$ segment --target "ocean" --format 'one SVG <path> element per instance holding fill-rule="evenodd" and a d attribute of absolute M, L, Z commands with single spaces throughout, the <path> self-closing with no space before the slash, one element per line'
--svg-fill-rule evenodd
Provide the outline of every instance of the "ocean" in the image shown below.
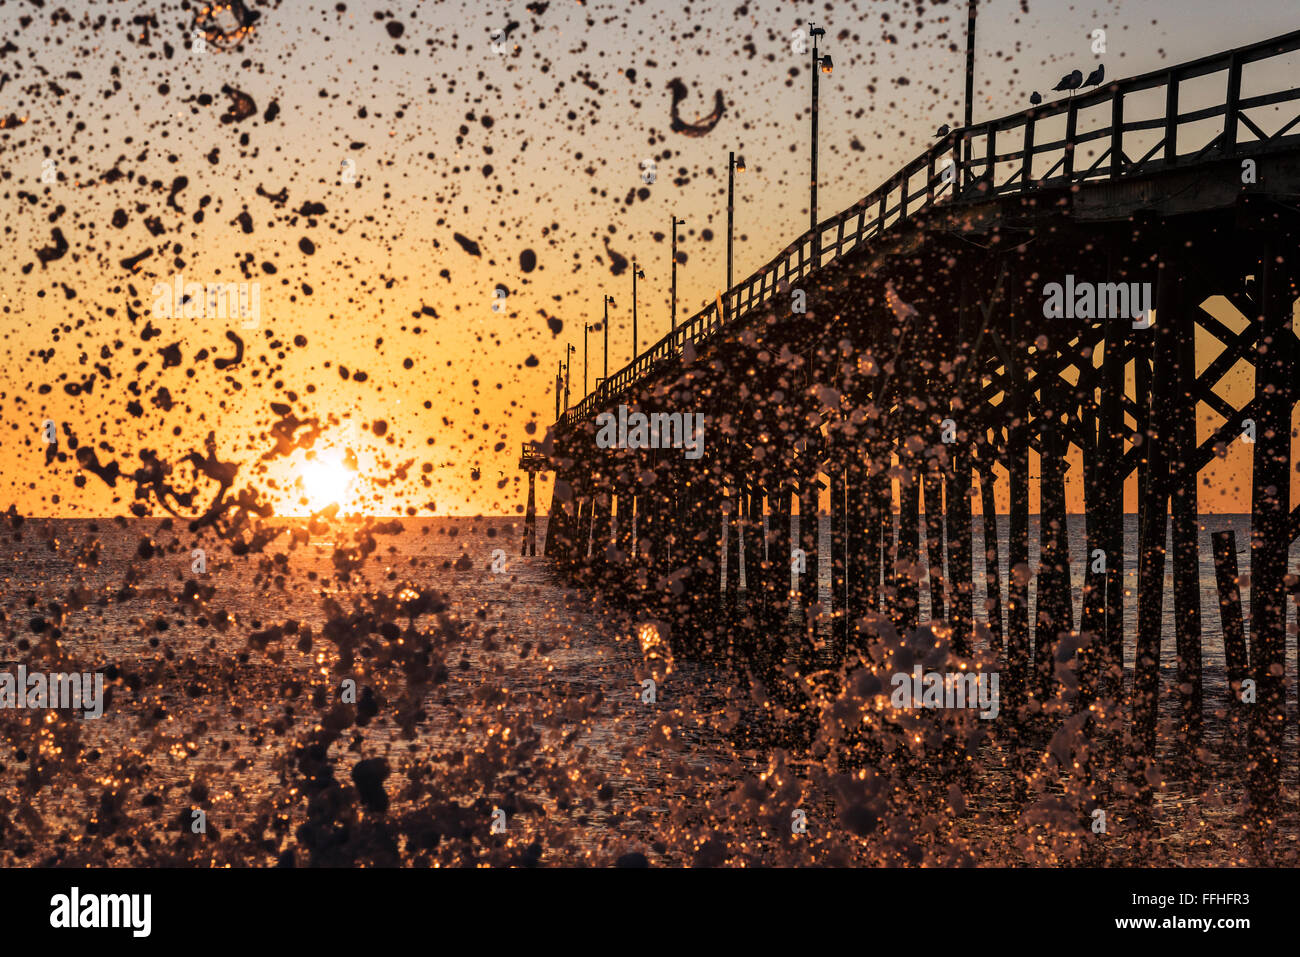
<path fill-rule="evenodd" d="M 0 766 L 0 862 L 176 865 L 609 863 L 619 859 L 659 863 L 894 862 L 914 854 L 849 831 L 793 846 L 779 823 L 793 801 L 823 822 L 862 797 L 844 798 L 842 771 L 817 750 L 762 744 L 745 730 L 777 719 L 780 708 L 756 688 L 705 663 L 674 659 L 669 674 L 646 663 L 633 616 L 558 580 L 548 559 L 519 556 L 522 521 L 505 518 L 349 521 L 309 530 L 300 522 L 271 523 L 263 551 L 247 551 L 159 520 L 42 520 L 0 525 L 0 669 L 101 670 L 109 677 L 110 700 L 100 721 L 51 712 L 0 711 L 5 753 Z M 1248 522 L 1245 516 L 1203 516 L 1201 580 L 1207 711 L 1227 695 L 1209 534 L 1220 527 L 1236 529 L 1242 579 L 1249 575 Z M 1083 519 L 1070 516 L 1076 610 L 1083 577 Z M 1172 598 L 1166 600 L 1163 673 L 1173 681 Z M 1126 666 L 1132 667 L 1135 602 L 1126 603 Z M 1133 516 L 1126 521 L 1126 554 L 1137 553 Z M 819 569 L 824 602 L 830 585 L 825 552 Z M 1165 693 L 1161 716 L 1172 721 L 1176 699 Z M 192 831 L 197 809 L 204 810 L 205 833 Z M 983 609 L 983 581 L 976 576 L 975 608 Z M 1288 675 L 1295 675 L 1295 644 L 1288 647 Z M 1129 558 L 1126 583 L 1132 595 L 1136 572 Z M 350 703 L 342 688 L 349 678 L 358 686 Z M 646 701 L 646 678 L 655 676 L 654 700 Z M 934 860 L 956 852 L 934 842 Z"/>

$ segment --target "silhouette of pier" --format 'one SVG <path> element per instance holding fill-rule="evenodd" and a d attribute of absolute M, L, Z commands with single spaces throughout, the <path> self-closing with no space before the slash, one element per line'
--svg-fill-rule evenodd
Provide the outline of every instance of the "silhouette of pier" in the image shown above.
<path fill-rule="evenodd" d="M 929 575 L 932 613 L 959 656 L 986 645 L 1002 663 L 1003 713 L 1011 724 L 1031 722 L 1054 700 L 1085 716 L 1124 701 L 1131 753 L 1155 751 L 1166 565 L 1172 566 L 1180 750 L 1191 756 L 1202 746 L 1205 712 L 1198 526 L 1201 473 L 1233 443 L 1247 443 L 1250 469 L 1249 615 L 1244 626 L 1233 541 L 1214 541 L 1232 701 L 1208 704 L 1244 716 L 1251 805 L 1264 821 L 1278 800 L 1284 738 L 1288 551 L 1300 528 L 1290 495 L 1297 345 L 1292 322 L 1300 270 L 1300 89 L 1293 85 L 1299 30 L 950 132 L 857 203 L 810 230 L 565 411 L 538 450 L 557 477 L 543 552 L 570 578 L 669 625 L 676 654 L 748 660 L 763 658 L 804 671 L 847 654 L 879 620 L 905 632 L 921 624 L 920 580 Z M 679 448 L 602 447 L 598 417 L 622 406 L 648 414 L 705 414 L 704 456 L 688 460 Z M 1087 554 L 1071 554 L 1066 534 L 1066 472 L 1081 461 Z M 1124 553 L 1124 485 L 1135 474 L 1139 531 L 1136 554 Z M 1253 370 L 1253 396 L 1238 408 L 1218 388 L 1241 362 Z M 1004 481 L 1010 506 L 1006 556 L 995 527 L 995 484 Z M 829 535 L 807 520 L 792 541 L 791 516 L 815 516 L 824 491 L 829 499 Z M 1124 619 L 1127 602 L 1136 601 L 1136 654 L 1125 662 Z M 1030 567 L 1030 496 L 1039 501 L 1039 562 Z M 819 602 L 817 568 L 825 550 L 831 570 L 829 601 Z M 979 496 L 985 552 L 972 549 L 974 497 Z M 1205 307 L 1221 296 L 1242 321 L 1224 322 Z M 987 582 L 986 615 L 973 608 L 973 578 Z M 789 589 L 793 549 L 800 549 L 808 571 Z M 1087 568 L 1076 608 L 1071 566 Z M 1124 593 L 1125 568 L 1137 570 L 1137 595 Z M 1197 439 L 1205 408 L 1219 424 Z"/>

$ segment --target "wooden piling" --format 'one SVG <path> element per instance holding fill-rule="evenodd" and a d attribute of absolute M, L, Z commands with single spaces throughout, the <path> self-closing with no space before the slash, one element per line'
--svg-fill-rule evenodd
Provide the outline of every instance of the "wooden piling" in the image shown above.
<path fill-rule="evenodd" d="M 971 635 L 973 624 L 972 568 L 974 563 L 972 530 L 971 487 L 971 471 L 966 451 L 954 450 L 946 485 L 948 561 L 951 589 L 951 606 L 950 619 L 953 630 L 953 647 L 959 655 L 971 654 Z"/>
<path fill-rule="evenodd" d="M 1240 738 L 1242 711 L 1240 697 L 1242 680 L 1248 675 L 1249 661 L 1244 630 L 1240 591 L 1235 532 L 1230 528 L 1213 532 L 1211 536 L 1228 687 L 1226 706 L 1228 717 L 1228 728 L 1225 735 L 1230 750 L 1235 751 Z"/>
<path fill-rule="evenodd" d="M 531 545 L 531 555 L 536 556 L 536 508 L 535 485 L 536 472 L 528 470 L 528 495 L 526 508 L 524 534 L 522 539 L 520 555 L 527 556 Z"/>
<path fill-rule="evenodd" d="M 1031 292 L 1021 289 L 1008 316 L 1007 347 L 1010 361 L 1007 368 L 1005 461 L 1009 477 L 1008 582 L 1006 657 L 1009 675 L 1008 700 L 1014 714 L 1026 702 L 1027 678 L 1031 664 L 1029 622 L 1029 405 L 1022 358 L 1026 348 L 1021 330 L 1029 313 L 1037 304 Z"/>
<path fill-rule="evenodd" d="M 1004 645 L 1004 629 L 1000 561 L 1000 544 L 996 516 L 996 502 L 994 472 L 991 464 L 981 460 L 980 469 L 981 516 L 983 535 L 987 625 L 989 629 L 993 649 L 1000 652 Z"/>
<path fill-rule="evenodd" d="M 757 621 L 761 620 L 765 590 L 764 553 L 764 495 L 760 485 L 756 481 L 749 487 L 748 502 L 743 539 L 744 555 L 745 597 L 749 615 Z"/>
<path fill-rule="evenodd" d="M 1040 502 L 1039 531 L 1040 539 L 1035 636 L 1035 657 L 1039 699 L 1044 705 L 1055 697 L 1058 686 L 1056 671 L 1056 656 L 1061 637 L 1073 630 L 1073 623 L 1065 486 L 1066 425 L 1059 416 L 1064 403 L 1060 388 L 1054 383 L 1045 383 L 1041 390 L 1044 412 L 1039 421 L 1040 461 Z"/>
<path fill-rule="evenodd" d="M 1283 743 L 1286 729 L 1285 679 L 1286 625 L 1286 577 L 1290 539 L 1291 415 L 1295 386 L 1295 342 L 1291 321 L 1296 292 L 1295 233 L 1288 233 L 1286 242 L 1274 238 L 1267 242 L 1259 262 L 1260 294 L 1258 315 L 1252 318 L 1259 328 L 1255 356 L 1255 431 L 1251 507 L 1251 601 L 1250 666 L 1256 683 L 1257 703 L 1253 711 L 1251 742 L 1250 802 L 1257 834 L 1267 827 L 1278 801 Z"/>
<path fill-rule="evenodd" d="M 1196 424 L 1196 402 L 1186 400 L 1195 391 L 1195 316 L 1204 297 L 1194 293 L 1199 269 L 1187 270 L 1182 262 L 1177 264 L 1185 277 L 1172 321 L 1169 384 L 1170 394 L 1167 419 L 1170 503 L 1172 524 L 1174 623 L 1177 660 L 1177 681 L 1181 712 L 1179 728 L 1183 752 L 1189 762 L 1194 762 L 1203 736 L 1202 694 L 1202 647 L 1198 492 Z"/>
<path fill-rule="evenodd" d="M 893 605 L 896 595 L 892 589 L 886 590 L 895 565 L 893 485 L 889 475 L 890 456 L 887 449 L 869 479 L 869 485 L 873 498 L 874 527 L 870 528 L 868 586 L 867 597 L 868 607 L 873 611 L 886 613 L 892 618 L 895 612 Z"/>
<path fill-rule="evenodd" d="M 861 460 L 851 455 L 845 475 L 846 521 L 845 545 L 847 566 L 846 617 L 850 631 L 853 622 L 862 617 L 868 609 L 868 594 L 873 565 L 872 556 L 872 543 L 877 539 L 873 533 L 874 503 L 867 479 L 867 471 Z"/>
<path fill-rule="evenodd" d="M 820 538 L 818 469 L 811 457 L 812 440 L 809 439 L 809 458 L 803 462 L 800 475 L 798 499 L 799 515 L 799 542 L 805 556 L 806 572 L 797 579 L 798 599 L 810 641 L 812 637 L 811 629 L 815 627 L 814 608 L 819 599 L 819 570 L 820 566 L 819 543 Z"/>
<path fill-rule="evenodd" d="M 898 624 L 904 631 L 911 632 L 917 627 L 919 619 L 919 509 L 921 485 L 913 460 L 909 457 L 906 461 L 906 474 L 900 481 L 899 527 L 895 572 L 895 585 L 898 595 Z"/>
<path fill-rule="evenodd" d="M 573 561 L 578 564 L 585 563 L 589 553 L 591 511 L 590 498 L 585 495 L 578 499 L 575 520 L 575 530 L 571 556 Z"/>
<path fill-rule="evenodd" d="M 603 572 L 607 564 L 608 553 L 612 535 L 612 496 L 607 485 L 602 483 L 593 494 L 592 526 L 591 531 L 592 544 L 591 549 L 592 564 Z"/>
<path fill-rule="evenodd" d="M 901 496 L 898 504 L 895 503 L 895 480 L 886 473 L 880 477 L 880 507 L 879 514 L 881 542 L 881 610 L 897 628 L 902 628 L 903 598 L 900 588 L 899 566 L 900 562 L 900 539 L 896 508 L 901 510 Z M 903 479 L 899 478 L 897 483 L 901 489 Z M 885 462 L 891 463 L 887 454 Z"/>
<path fill-rule="evenodd" d="M 846 610 L 847 577 L 845 473 L 837 458 L 833 458 L 828 469 L 831 575 L 830 605 L 834 639 L 832 645 L 836 660 L 840 659 L 847 644 L 849 619 Z"/>
<path fill-rule="evenodd" d="M 770 510 L 767 555 L 768 574 L 767 603 L 769 623 L 780 633 L 784 632 L 790 609 L 791 587 L 791 505 L 792 491 L 788 480 L 783 481 L 779 475 L 773 478 L 773 487 L 769 493 Z"/>
<path fill-rule="evenodd" d="M 1145 486 L 1140 489 L 1138 580 L 1138 613 L 1133 712 L 1135 746 L 1145 755 L 1155 754 L 1167 535 L 1168 463 L 1166 448 L 1169 398 L 1171 338 L 1177 307 L 1179 276 L 1175 267 L 1162 261 L 1157 280 L 1156 322 L 1151 350 L 1152 363 L 1148 396 L 1139 396 L 1139 404 L 1147 408 L 1147 425 L 1143 445 L 1145 456 Z"/>
<path fill-rule="evenodd" d="M 1124 663 L 1124 578 L 1126 563 L 1124 544 L 1124 499 L 1123 432 L 1125 373 L 1124 347 L 1132 322 L 1126 317 L 1110 317 L 1105 321 L 1101 400 L 1099 404 L 1096 447 L 1096 496 L 1089 504 L 1088 517 L 1089 529 L 1097 528 L 1096 542 L 1105 564 L 1104 599 L 1101 650 L 1097 663 L 1097 693 L 1116 701 L 1121 695 Z M 1095 560 L 1091 550 L 1087 558 L 1090 566 Z"/>
<path fill-rule="evenodd" d="M 948 616 L 946 605 L 943 561 L 944 545 L 944 526 L 943 477 L 936 462 L 929 460 L 925 469 L 922 487 L 924 498 L 924 525 L 926 533 L 926 562 L 929 587 L 931 620 L 947 622 Z"/>
<path fill-rule="evenodd" d="M 733 478 L 727 497 L 723 519 L 724 525 L 723 537 L 725 556 L 725 588 L 722 595 L 724 609 L 728 617 L 732 617 L 739 605 L 741 554 L 741 533 L 742 523 L 741 508 L 743 493 Z"/>

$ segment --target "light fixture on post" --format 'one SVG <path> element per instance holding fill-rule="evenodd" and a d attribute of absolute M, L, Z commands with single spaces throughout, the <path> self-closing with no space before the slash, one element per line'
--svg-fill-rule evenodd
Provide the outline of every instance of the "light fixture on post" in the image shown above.
<path fill-rule="evenodd" d="M 583 379 L 584 393 L 584 398 L 588 393 L 588 369 L 589 347 L 589 333 L 597 328 L 597 324 L 593 323 L 586 323 L 584 327 L 584 375 Z"/>
<path fill-rule="evenodd" d="M 729 294 L 733 284 L 733 257 L 734 237 L 733 233 L 734 215 L 734 172 L 745 172 L 745 165 L 743 157 L 738 158 L 734 152 L 730 152 L 728 164 L 728 196 L 727 209 L 728 219 L 727 230 L 727 280 L 726 289 Z"/>
<path fill-rule="evenodd" d="M 609 372 L 608 360 L 609 358 L 609 328 L 608 309 L 610 304 L 614 303 L 613 297 L 606 294 L 604 297 L 604 318 L 603 322 L 604 332 L 604 360 L 603 364 L 604 372 L 604 379 L 608 380 Z"/>
<path fill-rule="evenodd" d="M 637 278 L 645 278 L 643 270 L 639 267 L 634 257 L 632 263 L 633 292 L 632 309 L 632 323 L 633 345 L 632 360 L 634 364 L 638 356 L 637 299 Z"/>
<path fill-rule="evenodd" d="M 566 411 L 570 406 L 571 365 L 571 358 L 576 352 L 576 347 L 571 344 L 567 344 L 567 350 L 565 362 L 565 384 L 564 388 L 565 396 L 565 405 Z"/>
<path fill-rule="evenodd" d="M 676 282 L 677 260 L 676 252 L 677 238 L 677 227 L 684 224 L 685 220 L 679 220 L 674 216 L 670 218 L 672 223 L 671 236 L 671 310 L 670 317 L 671 331 L 675 332 L 676 326 L 675 318 L 676 314 L 677 296 L 676 292 L 677 286 Z"/>
<path fill-rule="evenodd" d="M 812 54 L 811 162 L 810 229 L 813 234 L 813 261 L 816 266 L 820 251 L 820 237 L 817 232 L 818 130 L 819 95 L 819 71 L 830 75 L 833 68 L 833 61 L 829 55 L 818 55 L 818 40 L 825 35 L 825 29 L 813 26 L 811 20 L 809 24 L 811 37 L 813 41 Z"/>

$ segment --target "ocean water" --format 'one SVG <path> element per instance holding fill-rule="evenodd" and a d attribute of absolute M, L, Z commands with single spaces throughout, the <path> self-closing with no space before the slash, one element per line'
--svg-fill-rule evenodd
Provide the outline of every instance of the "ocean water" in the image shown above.
<path fill-rule="evenodd" d="M 632 852 L 658 863 L 802 863 L 828 859 L 775 841 L 790 802 L 831 808 L 829 770 L 811 755 L 755 745 L 738 733 L 772 715 L 773 704 L 709 666 L 687 661 L 648 663 L 635 619 L 556 579 L 548 559 L 521 557 L 519 520 L 491 518 L 341 524 L 308 532 L 287 521 L 261 552 L 247 553 L 154 520 L 104 521 L 27 520 L 19 529 L 0 524 L 0 670 L 41 661 L 69 670 L 110 669 L 112 696 L 102 720 L 45 722 L 39 713 L 0 711 L 0 863 L 264 865 L 280 862 L 413 864 L 518 863 L 606 863 Z M 365 804 L 365 761 L 384 761 L 383 804 L 337 808 L 313 792 L 313 773 L 299 747 L 320 739 L 346 675 L 374 692 L 374 717 L 351 722 L 325 746 L 338 793 Z M 1202 531 L 1202 597 L 1207 711 L 1227 693 L 1209 534 L 1222 526 L 1236 529 L 1242 578 L 1249 574 L 1248 527 L 1243 516 L 1205 516 Z M 384 608 L 386 598 L 423 589 L 445 597 L 445 605 L 414 620 Z M 819 852 L 836 862 L 899 863 L 885 851 L 842 846 L 828 835 Z M 178 821 L 200 806 L 217 838 L 209 845 L 188 840 Z M 1083 522 L 1070 517 L 1076 608 L 1082 583 Z M 1173 679 L 1172 599 L 1165 605 L 1164 685 Z M 397 717 L 412 686 L 420 714 L 408 736 Z M 487 827 L 498 806 L 509 811 L 509 833 L 494 839 Z M 423 659 L 403 660 L 401 648 L 421 635 L 431 641 Z M 1126 666 L 1132 667 L 1134 601 L 1127 602 Z M 430 660 L 442 680 L 412 685 L 412 677 Z M 338 848 L 320 838 L 322 813 L 338 838 Z M 822 600 L 829 596 L 829 564 L 822 550 Z M 1136 553 L 1136 527 L 1126 522 L 1126 552 Z M 205 547 L 206 572 L 194 572 L 195 547 Z M 1177 699 L 1164 692 L 1161 713 L 1170 718 Z M 655 702 L 643 699 L 648 676 L 657 680 Z M 766 788 L 781 812 L 752 797 Z M 1288 644 L 1288 674 L 1295 675 L 1295 645 Z M 976 608 L 983 608 L 982 579 L 976 578 Z M 721 814 L 731 837 L 718 838 Z M 1131 559 L 1126 585 L 1136 587 Z"/>
<path fill-rule="evenodd" d="M 447 667 L 446 680 L 426 692 L 416 740 L 406 741 L 388 715 L 401 690 L 400 676 L 375 665 L 358 684 L 376 688 L 381 714 L 333 747 L 339 779 L 361 757 L 380 756 L 394 767 L 423 763 L 443 775 L 442 813 L 466 818 L 450 828 L 486 826 L 494 804 L 512 809 L 512 844 L 530 844 L 526 816 L 512 805 L 547 804 L 552 817 L 571 817 L 573 833 L 560 843 L 546 830 L 547 859 L 552 862 L 604 861 L 630 848 L 645 850 L 662 829 L 651 822 L 677 810 L 691 791 L 685 765 L 706 772 L 744 760 L 705 717 L 727 706 L 721 696 L 708 703 L 708 669 L 680 661 L 660 688 L 659 708 L 642 705 L 643 657 L 631 629 L 603 610 L 599 599 L 558 585 L 546 559 L 520 557 L 521 523 L 511 519 L 404 520 L 400 531 L 372 536 L 378 545 L 348 583 L 337 580 L 339 550 L 369 535 L 359 525 L 336 527 L 290 549 L 285 533 L 259 554 L 236 556 L 206 540 L 206 573 L 195 574 L 191 535 L 153 520 L 105 521 L 27 520 L 18 532 L 0 524 L 0 669 L 12 670 L 57 626 L 64 671 L 116 667 L 121 673 L 103 720 L 67 722 L 79 757 L 50 764 L 38 789 L 29 780 L 41 729 L 13 722 L 19 712 L 0 710 L 7 754 L 0 759 L 0 806 L 26 806 L 35 833 L 75 835 L 97 816 L 102 786 L 138 806 L 130 848 L 99 864 L 158 859 L 137 846 L 188 806 L 203 804 L 213 828 L 227 835 L 291 804 L 295 786 L 293 737 L 306 737 L 320 713 L 311 691 L 337 692 L 339 647 L 322 633 L 372 596 L 415 586 L 446 596 L 433 657 Z M 10 828 L 0 841 L 4 863 L 33 863 L 44 848 L 31 849 Z M 508 726 L 523 737 L 536 732 L 536 751 L 494 753 L 492 738 Z M 234 863 L 273 864 L 277 856 L 239 842 L 218 855 Z M 248 637 L 290 620 L 298 631 L 259 650 Z M 180 599 L 188 580 L 213 591 L 193 604 Z M 448 754 L 478 761 L 446 771 Z M 304 652 L 296 641 L 310 628 L 314 641 Z M 665 715 L 675 725 L 669 738 L 661 732 Z M 423 860 L 404 853 L 393 864 Z M 442 863 L 464 863 L 467 851 Z"/>

